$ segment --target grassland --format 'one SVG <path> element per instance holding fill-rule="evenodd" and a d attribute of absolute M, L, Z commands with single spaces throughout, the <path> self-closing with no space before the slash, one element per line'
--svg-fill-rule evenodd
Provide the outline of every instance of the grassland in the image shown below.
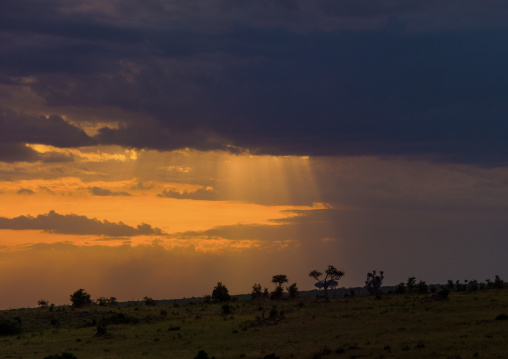
<path fill-rule="evenodd" d="M 224 316 L 221 304 L 190 303 L 183 305 L 148 306 L 140 305 L 109 307 L 92 306 L 85 308 L 56 307 L 52 312 L 47 308 L 29 308 L 0 311 L 0 320 L 19 318 L 22 324 L 22 333 L 0 337 L 0 358 L 42 358 L 51 354 L 71 352 L 79 359 L 94 358 L 192 358 L 201 350 L 216 358 L 263 358 L 272 353 L 282 358 L 508 358 L 508 320 L 499 320 L 499 315 L 508 313 L 508 289 L 473 292 L 452 292 L 448 300 L 440 301 L 431 300 L 429 295 L 385 295 L 380 299 L 369 297 L 335 298 L 330 303 L 309 299 L 283 300 L 275 303 L 269 300 L 259 301 L 239 301 L 230 303 L 233 313 Z M 276 325 L 263 324 L 256 320 L 264 308 L 268 314 L 273 305 L 284 312 L 284 318 Z M 107 323 L 106 334 L 97 336 L 97 323 Z"/>

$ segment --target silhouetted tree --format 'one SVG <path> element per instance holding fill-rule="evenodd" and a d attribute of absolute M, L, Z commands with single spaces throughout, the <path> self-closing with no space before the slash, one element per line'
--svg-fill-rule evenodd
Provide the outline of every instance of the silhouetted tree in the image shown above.
<path fill-rule="evenodd" d="M 289 294 L 290 299 L 291 298 L 295 298 L 297 297 L 299 292 L 298 291 L 297 283 L 294 283 L 288 287 L 286 287 L 287 290 Z"/>
<path fill-rule="evenodd" d="M 281 275 L 274 275 L 272 278 L 272 283 L 276 284 L 276 288 L 275 289 L 271 294 L 271 299 L 278 299 L 282 297 L 283 293 L 283 286 L 282 288 L 283 283 L 289 282 L 288 281 L 287 276 L 283 274 L 279 274 Z"/>
<path fill-rule="evenodd" d="M 407 288 L 409 291 L 416 286 L 416 278 L 414 277 L 409 277 L 406 283 Z"/>
<path fill-rule="evenodd" d="M 253 287 L 252 285 L 251 299 L 256 299 L 261 298 L 263 294 L 262 292 L 262 288 L 261 284 L 258 284 L 254 283 Z"/>
<path fill-rule="evenodd" d="M 88 305 L 92 303 L 90 294 L 86 293 L 84 289 L 79 289 L 70 296 L 70 298 L 73 307 L 78 308 Z"/>
<path fill-rule="evenodd" d="M 329 284 L 331 280 L 338 281 L 343 277 L 345 273 L 340 270 L 338 270 L 330 264 L 325 272 L 325 278 L 321 279 L 319 278 L 324 274 L 316 270 L 310 271 L 309 276 L 313 277 L 319 283 L 323 283 L 325 302 L 329 302 L 328 291 Z"/>
<path fill-rule="evenodd" d="M 146 306 L 156 306 L 157 303 L 156 302 L 153 298 L 146 296 L 144 298 L 144 302 Z"/>
<path fill-rule="evenodd" d="M 428 286 L 425 281 L 422 280 L 421 279 L 415 287 L 418 289 L 418 293 L 423 294 L 429 293 L 428 292 Z"/>
<path fill-rule="evenodd" d="M 214 287 L 212 294 L 212 298 L 213 302 L 224 302 L 228 301 L 232 298 L 231 297 L 227 288 L 221 283 L 223 282 L 218 282 L 216 287 Z"/>
<path fill-rule="evenodd" d="M 375 269 L 372 273 L 368 273 L 367 275 L 367 279 L 365 283 L 365 287 L 370 295 L 379 295 L 380 293 L 380 288 L 381 288 L 384 277 L 384 272 L 382 271 L 381 270 L 379 275 L 377 275 Z"/>
<path fill-rule="evenodd" d="M 272 283 L 276 284 L 277 286 L 282 288 L 282 286 L 283 284 L 288 282 L 288 279 L 286 275 L 282 274 L 278 275 L 274 275 L 272 279 Z"/>

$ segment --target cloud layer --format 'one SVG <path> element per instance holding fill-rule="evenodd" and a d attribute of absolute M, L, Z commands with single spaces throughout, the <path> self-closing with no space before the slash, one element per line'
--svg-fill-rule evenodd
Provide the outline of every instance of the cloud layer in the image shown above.
<path fill-rule="evenodd" d="M 21 88 L 44 102 L 45 119 L 22 114 L 26 109 L 4 100 L 0 129 L 11 145 L 0 147 L 0 161 L 37 161 L 33 152 L 22 148 L 20 144 L 34 142 L 63 147 L 97 143 L 166 150 L 188 147 L 199 149 L 248 149 L 257 153 L 309 155 L 381 155 L 410 156 L 440 161 L 496 165 L 505 165 L 508 149 L 503 135 L 508 130 L 504 116 L 507 110 L 504 65 L 508 60 L 503 44 L 508 36 L 506 21 L 508 6 L 495 1 L 483 2 L 446 0 L 412 4 L 402 1 L 337 2 L 325 0 L 312 2 L 300 1 L 249 2 L 223 0 L 188 2 L 176 1 L 123 2 L 106 6 L 90 0 L 74 4 L 62 1 L 24 1 L 2 5 L 1 19 L 4 48 L 0 57 L 0 82 L 5 93 L 11 95 Z M 93 109 L 97 114 L 85 120 L 96 125 L 99 132 L 89 137 L 77 124 L 83 118 L 64 120 L 59 114 L 78 110 Z M 113 126 L 102 126 L 110 120 L 101 110 L 114 108 L 130 115 Z"/>
<path fill-rule="evenodd" d="M 13 218 L 0 217 L 0 229 L 23 230 L 41 230 L 52 233 L 59 234 L 90 235 L 95 235 L 111 237 L 127 237 L 143 235 L 161 235 L 164 233 L 158 228 L 153 228 L 149 225 L 145 223 L 141 224 L 136 227 L 129 226 L 121 222 L 117 223 L 110 222 L 106 220 L 102 221 L 96 219 L 92 219 L 82 216 L 73 214 L 63 215 L 59 214 L 54 211 L 48 213 L 39 215 L 37 217 L 27 216 L 20 216 Z"/>

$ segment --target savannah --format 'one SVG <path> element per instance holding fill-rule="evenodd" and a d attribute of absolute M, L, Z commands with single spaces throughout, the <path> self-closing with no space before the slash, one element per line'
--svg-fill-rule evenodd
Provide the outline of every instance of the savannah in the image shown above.
<path fill-rule="evenodd" d="M 269 358 L 506 358 L 508 354 L 508 291 L 503 280 L 497 276 L 495 280 L 480 283 L 476 281 L 453 281 L 440 285 L 429 285 L 412 277 L 395 287 L 382 287 L 382 275 L 369 272 L 365 288 L 333 289 L 298 292 L 296 284 L 284 289 L 284 277 L 274 276 L 275 289 L 270 293 L 255 283 L 251 295 L 230 296 L 225 284 L 218 282 L 209 296 L 182 300 L 156 300 L 148 297 L 136 302 L 118 303 L 114 297 L 93 299 L 83 288 L 70 295 L 70 305 L 54 306 L 41 299 L 36 307 L 0 311 L 0 357 L 5 358 L 77 359 L 96 358 Z"/>

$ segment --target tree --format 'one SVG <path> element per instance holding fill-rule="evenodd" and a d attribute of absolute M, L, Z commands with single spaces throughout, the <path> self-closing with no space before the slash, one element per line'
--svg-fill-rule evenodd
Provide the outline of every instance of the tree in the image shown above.
<path fill-rule="evenodd" d="M 278 299 L 282 297 L 283 293 L 283 286 L 282 288 L 283 283 L 289 282 L 288 281 L 288 279 L 286 275 L 282 274 L 278 275 L 274 275 L 272 278 L 272 283 L 276 284 L 276 288 L 275 289 L 272 293 L 271 295 L 271 299 Z"/>
<path fill-rule="evenodd" d="M 379 275 L 377 275 L 375 269 L 372 273 L 368 273 L 367 275 L 367 279 L 365 283 L 365 287 L 370 295 L 378 295 L 380 294 L 380 290 L 384 278 L 383 271 L 382 272 L 381 270 Z"/>
<path fill-rule="evenodd" d="M 290 299 L 291 298 L 295 298 L 297 297 L 299 292 L 298 291 L 297 283 L 294 283 L 288 287 L 286 287 L 287 290 L 289 294 Z"/>
<path fill-rule="evenodd" d="M 272 279 L 272 283 L 276 284 L 277 286 L 282 288 L 283 283 L 287 283 L 288 281 L 288 279 L 286 275 L 282 274 L 278 275 L 274 275 Z"/>
<path fill-rule="evenodd" d="M 409 292 L 410 291 L 416 286 L 416 278 L 414 277 L 409 277 L 406 283 L 406 286 Z"/>
<path fill-rule="evenodd" d="M 261 284 L 258 284 L 254 283 L 251 294 L 251 299 L 258 299 L 269 296 L 268 295 L 266 287 L 264 293 Z"/>
<path fill-rule="evenodd" d="M 146 296 L 144 298 L 144 302 L 146 306 L 156 306 L 157 304 L 156 300 L 153 299 L 153 298 Z"/>
<path fill-rule="evenodd" d="M 227 288 L 221 283 L 223 282 L 218 282 L 216 287 L 214 287 L 212 294 L 212 298 L 213 302 L 225 302 L 230 301 L 231 297 Z"/>
<path fill-rule="evenodd" d="M 309 276 L 314 278 L 318 283 L 322 283 L 324 291 L 325 302 L 329 302 L 328 291 L 327 291 L 331 281 L 333 280 L 338 282 L 344 275 L 344 271 L 338 270 L 332 265 L 329 265 L 325 273 L 326 274 L 324 278 L 320 279 L 323 273 L 316 270 L 310 271 Z"/>
<path fill-rule="evenodd" d="M 70 298 L 73 307 L 78 308 L 92 304 L 91 298 L 90 294 L 86 293 L 84 289 L 79 289 L 70 296 Z"/>

